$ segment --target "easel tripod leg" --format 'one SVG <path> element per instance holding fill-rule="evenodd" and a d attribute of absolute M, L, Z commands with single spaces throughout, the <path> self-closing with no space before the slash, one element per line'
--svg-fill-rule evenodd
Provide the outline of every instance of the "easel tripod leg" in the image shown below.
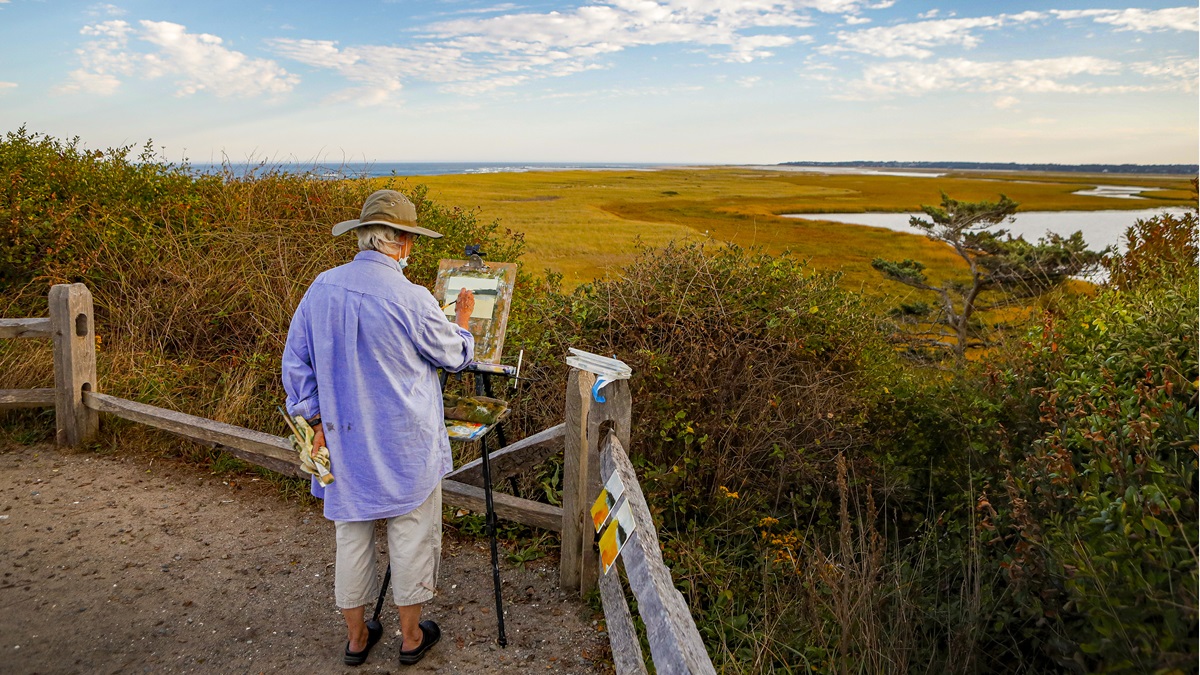
<path fill-rule="evenodd" d="M 383 606 L 390 581 L 391 573 L 391 567 L 390 562 L 385 572 L 385 573 L 374 611 L 372 621 L 378 622 L 381 611 Z"/>
<path fill-rule="evenodd" d="M 505 632 L 501 582 L 499 573 L 496 516 L 493 503 L 492 482 L 490 468 L 489 451 L 487 445 L 487 434 L 480 438 L 481 452 L 481 466 L 483 474 L 485 495 L 485 518 L 490 541 L 492 573 L 494 588 L 498 629 L 498 644 L 502 647 L 506 647 L 507 643 Z"/>
<path fill-rule="evenodd" d="M 497 423 L 495 427 L 495 431 L 500 447 L 503 448 L 507 446 L 506 436 L 503 423 Z M 489 397 L 494 397 L 492 386 L 492 381 L 490 376 L 484 376 L 482 379 L 483 394 Z M 515 476 L 509 476 L 509 484 L 515 495 L 518 490 L 518 485 Z"/>

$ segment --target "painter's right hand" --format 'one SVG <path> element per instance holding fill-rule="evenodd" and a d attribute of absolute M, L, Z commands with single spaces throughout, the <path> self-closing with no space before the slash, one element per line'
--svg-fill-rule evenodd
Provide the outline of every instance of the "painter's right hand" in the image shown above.
<path fill-rule="evenodd" d="M 462 288 L 457 297 L 455 307 L 456 323 L 464 329 L 468 328 L 469 319 L 474 310 L 475 302 L 475 298 L 473 292 L 466 288 Z"/>
<path fill-rule="evenodd" d="M 314 451 L 321 447 L 326 447 L 325 435 L 322 424 L 319 423 L 313 427 L 315 433 L 312 446 Z"/>

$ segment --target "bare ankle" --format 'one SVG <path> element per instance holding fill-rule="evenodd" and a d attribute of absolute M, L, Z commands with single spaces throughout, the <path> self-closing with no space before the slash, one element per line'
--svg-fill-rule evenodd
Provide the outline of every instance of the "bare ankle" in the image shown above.
<path fill-rule="evenodd" d="M 369 641 L 369 632 L 365 623 L 349 632 L 348 639 L 351 651 L 359 652 L 366 647 Z"/>

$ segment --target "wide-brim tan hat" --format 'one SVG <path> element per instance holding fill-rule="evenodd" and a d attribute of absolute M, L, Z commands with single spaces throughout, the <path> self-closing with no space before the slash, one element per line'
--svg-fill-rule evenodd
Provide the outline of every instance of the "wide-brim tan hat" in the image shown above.
<path fill-rule="evenodd" d="M 361 226 L 379 224 L 403 231 L 432 238 L 439 238 L 444 235 L 432 230 L 418 226 L 415 205 L 406 197 L 397 191 L 384 189 L 374 192 L 365 201 L 358 219 L 339 222 L 332 229 L 332 235 L 337 236 Z"/>

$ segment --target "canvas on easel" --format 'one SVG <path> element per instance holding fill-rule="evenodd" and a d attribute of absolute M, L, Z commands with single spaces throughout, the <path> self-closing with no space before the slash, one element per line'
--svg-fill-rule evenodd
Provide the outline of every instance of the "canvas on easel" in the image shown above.
<path fill-rule="evenodd" d="M 516 263 L 485 262 L 477 256 L 472 256 L 467 260 L 444 259 L 440 261 L 434 288 L 434 296 L 445 309 L 446 316 L 453 321 L 455 314 L 454 304 L 461 289 L 466 287 L 475 294 L 475 306 L 468 323 L 468 328 L 475 337 L 475 360 L 479 363 L 500 364 L 505 334 L 517 272 Z"/>

